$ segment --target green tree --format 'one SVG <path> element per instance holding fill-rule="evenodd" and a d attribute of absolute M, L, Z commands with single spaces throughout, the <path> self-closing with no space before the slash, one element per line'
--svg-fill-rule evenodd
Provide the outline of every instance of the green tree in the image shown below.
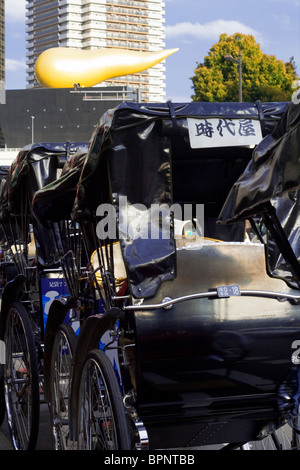
<path fill-rule="evenodd" d="M 204 56 L 204 63 L 198 63 L 194 71 L 195 75 L 191 78 L 193 85 L 194 93 L 192 97 L 193 101 L 238 101 L 238 65 L 232 62 L 226 61 L 224 57 L 226 54 L 230 54 L 236 59 L 238 59 L 239 50 L 241 51 L 243 100 L 251 102 L 258 100 L 265 101 L 289 101 L 293 92 L 292 85 L 297 76 L 293 56 L 287 64 L 277 58 L 273 55 L 267 55 L 262 52 L 260 46 L 256 41 L 253 35 L 246 35 L 239 33 L 229 36 L 226 34 L 221 34 L 218 42 L 211 47 L 208 56 Z"/>

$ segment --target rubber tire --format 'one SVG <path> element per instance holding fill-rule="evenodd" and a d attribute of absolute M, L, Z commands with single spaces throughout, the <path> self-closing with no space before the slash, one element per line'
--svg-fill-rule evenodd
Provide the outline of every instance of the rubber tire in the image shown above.
<path fill-rule="evenodd" d="M 21 303 L 13 303 L 9 308 L 4 336 L 5 347 L 6 351 L 6 363 L 4 366 L 4 384 L 6 407 L 9 428 L 13 445 L 16 450 L 32 450 L 36 448 L 39 429 L 40 406 L 39 383 L 38 360 L 34 337 L 27 311 Z M 15 415 L 15 408 L 11 400 L 12 396 L 10 384 L 8 378 L 8 355 L 11 349 L 8 343 L 10 338 L 9 334 L 13 325 L 13 319 L 16 319 L 15 325 L 19 327 L 18 335 L 20 340 L 22 340 L 26 346 L 27 352 L 30 382 L 29 388 L 30 392 L 26 395 L 30 397 L 30 407 L 31 413 L 28 425 L 29 430 L 27 435 L 23 435 L 18 426 L 18 420 Z M 19 409 L 21 407 L 19 401 Z"/>
<path fill-rule="evenodd" d="M 85 359 L 80 381 L 80 385 L 78 407 L 78 446 L 79 450 L 130 450 L 131 448 L 129 431 L 126 416 L 119 385 L 115 372 L 109 359 L 103 351 L 96 349 L 90 351 Z M 100 395 L 103 400 L 107 395 L 109 404 L 108 408 L 111 410 L 112 420 L 104 419 L 104 423 L 108 423 L 108 427 L 113 421 L 116 425 L 113 427 L 115 439 L 111 445 L 107 446 L 101 441 L 100 443 L 100 436 L 95 446 L 87 445 L 84 436 L 84 432 L 82 428 L 82 421 L 85 408 L 84 395 L 84 391 L 86 380 L 91 371 L 95 370 L 97 368 L 98 377 L 100 377 L 102 386 Z M 88 404 L 90 410 L 97 410 L 96 402 Z M 84 423 L 89 425 L 84 427 L 90 430 L 89 423 Z M 96 393 L 92 393 L 94 398 Z"/>

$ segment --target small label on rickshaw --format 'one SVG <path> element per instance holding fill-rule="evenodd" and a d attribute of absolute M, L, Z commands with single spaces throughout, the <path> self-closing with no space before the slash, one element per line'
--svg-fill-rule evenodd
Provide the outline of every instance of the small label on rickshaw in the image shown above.
<path fill-rule="evenodd" d="M 217 287 L 217 293 L 218 297 L 224 298 L 225 297 L 237 296 L 241 295 L 240 290 L 238 285 L 223 285 L 225 286 L 221 286 Z"/>
<path fill-rule="evenodd" d="M 4 341 L 0 340 L 0 364 L 5 364 L 6 362 L 5 348 L 5 344 Z"/>
<path fill-rule="evenodd" d="M 191 148 L 199 148 L 233 146 L 256 146 L 262 139 L 262 135 L 260 123 L 258 120 L 247 118 L 232 119 L 228 118 L 209 118 L 205 119 L 187 118 L 189 136 Z"/>

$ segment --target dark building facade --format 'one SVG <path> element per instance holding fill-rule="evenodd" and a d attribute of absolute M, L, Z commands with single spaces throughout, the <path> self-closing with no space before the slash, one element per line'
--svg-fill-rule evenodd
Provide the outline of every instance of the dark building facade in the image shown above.
<path fill-rule="evenodd" d="M 0 0 L 0 103 L 5 103 L 5 0 Z"/>
<path fill-rule="evenodd" d="M 119 105 L 123 95 L 122 88 L 113 88 L 109 89 L 106 87 L 101 98 L 101 89 L 85 89 L 77 92 L 71 89 L 35 89 L 6 90 L 6 103 L 0 105 L 0 126 L 3 136 L 0 147 L 21 148 L 33 142 L 55 142 L 78 141 L 89 141 L 94 130 L 104 112 Z"/>

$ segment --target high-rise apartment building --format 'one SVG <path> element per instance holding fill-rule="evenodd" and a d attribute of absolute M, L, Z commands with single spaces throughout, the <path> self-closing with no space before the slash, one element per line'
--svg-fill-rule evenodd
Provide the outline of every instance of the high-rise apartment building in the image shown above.
<path fill-rule="evenodd" d="M 144 51 L 156 51 L 165 49 L 164 14 L 164 0 L 27 0 L 26 6 L 27 12 L 27 88 L 38 86 L 34 73 L 34 65 L 37 58 L 43 51 L 51 47 L 72 47 L 84 49 L 113 48 L 121 48 L 125 50 Z M 134 90 L 138 90 L 143 101 L 160 101 L 165 99 L 165 64 L 163 62 L 145 71 L 105 81 L 100 86 L 128 86 Z"/>
<path fill-rule="evenodd" d="M 5 102 L 5 0 L 0 0 L 0 104 Z"/>

